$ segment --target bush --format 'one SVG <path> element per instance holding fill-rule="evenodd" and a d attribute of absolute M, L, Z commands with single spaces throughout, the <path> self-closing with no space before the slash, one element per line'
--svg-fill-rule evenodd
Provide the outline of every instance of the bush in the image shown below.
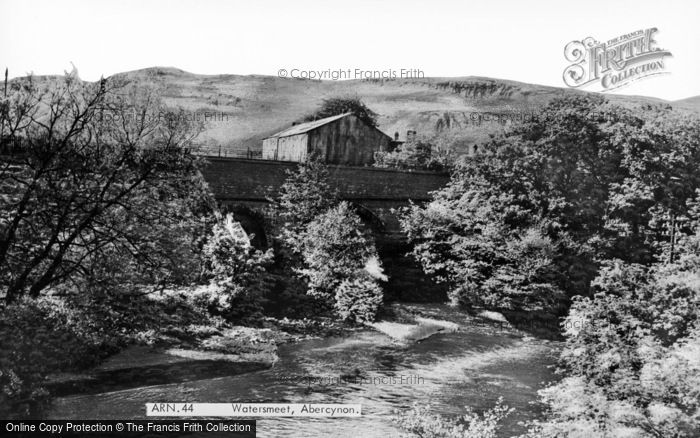
<path fill-rule="evenodd" d="M 266 315 L 282 318 L 302 319 L 307 318 L 311 318 L 329 312 L 328 303 L 308 294 L 308 283 L 303 279 L 298 277 L 295 271 L 290 267 L 287 259 L 277 260 L 268 276 L 271 282 L 269 298 L 264 304 L 264 311 Z M 276 258 L 279 258 L 280 254 L 276 254 Z"/>
<path fill-rule="evenodd" d="M 263 311 L 264 299 L 261 292 L 258 290 L 246 288 L 233 283 L 221 284 L 212 283 L 207 287 L 198 291 L 193 297 L 193 304 L 201 308 L 211 315 L 224 318 L 226 321 L 238 323 L 246 325 L 257 325 L 263 317 Z"/>
<path fill-rule="evenodd" d="M 416 405 L 408 412 L 396 413 L 394 421 L 408 433 L 401 436 L 405 438 L 413 437 L 430 438 L 496 438 L 500 424 L 512 411 L 499 399 L 494 407 L 480 415 L 476 413 L 470 407 L 466 407 L 466 412 L 459 422 L 452 421 L 431 413 L 428 405 L 423 407 Z"/>
<path fill-rule="evenodd" d="M 564 291 L 572 289 L 571 284 L 578 282 L 587 275 L 580 265 L 568 265 L 567 258 L 573 255 L 584 256 L 585 249 L 574 244 L 564 232 L 557 232 L 549 221 L 535 221 L 528 212 L 520 208 L 513 197 L 505 194 L 490 196 L 479 190 L 462 187 L 460 182 L 455 181 L 437 195 L 437 199 L 425 207 L 413 206 L 403 211 L 400 224 L 413 244 L 413 255 L 428 275 L 449 287 L 448 295 L 453 303 L 468 307 L 483 307 L 500 310 L 544 311 L 556 314 L 565 308 L 567 297 Z"/>
<path fill-rule="evenodd" d="M 211 237 L 204 247 L 204 253 L 209 262 L 209 269 L 213 276 L 216 284 L 212 286 L 208 292 L 200 295 L 198 301 L 215 315 L 219 315 L 231 321 L 250 321 L 260 319 L 264 297 L 269 287 L 265 274 L 265 269 L 272 261 L 272 251 L 262 252 L 252 247 L 250 240 L 240 224 L 233 219 L 232 215 L 228 214 L 214 225 Z"/>
<path fill-rule="evenodd" d="M 70 369 L 83 368 L 93 365 L 116 348 L 114 337 L 105 337 L 94 331 L 90 320 L 79 311 L 56 299 L 43 298 L 38 300 L 24 299 L 6 307 L 0 314 L 0 416 L 4 418 L 14 418 L 31 416 L 41 410 L 49 402 L 49 394 L 44 386 L 46 376 L 51 372 L 60 372 Z"/>
<path fill-rule="evenodd" d="M 377 114 L 365 105 L 359 97 L 349 96 L 345 97 L 333 97 L 324 99 L 319 109 L 315 112 L 305 117 L 303 121 L 307 122 L 329 117 L 346 113 L 351 113 L 363 121 L 370 126 L 377 127 Z"/>
<path fill-rule="evenodd" d="M 328 168 L 323 164 L 313 159 L 300 164 L 294 172 L 287 170 L 287 178 L 280 188 L 279 197 L 277 207 L 279 216 L 283 224 L 279 238 L 294 256 L 301 251 L 301 235 L 307 225 L 320 215 L 338 204 L 337 195 L 330 185 Z"/>
<path fill-rule="evenodd" d="M 337 313 L 342 319 L 358 323 L 364 323 L 373 321 L 382 303 L 383 298 L 383 294 L 382 290 L 375 280 L 366 275 L 359 275 L 354 278 L 344 280 L 337 289 L 335 296 L 335 301 L 334 308 Z"/>
<path fill-rule="evenodd" d="M 392 168 L 416 170 L 447 171 L 454 165 L 456 158 L 451 146 L 443 144 L 446 142 L 439 136 L 431 138 L 419 138 L 409 139 L 404 143 L 391 152 L 376 152 L 374 158 L 375 158 L 374 167 L 385 168 Z"/>
<path fill-rule="evenodd" d="M 683 263 L 645 267 L 618 261 L 605 264 L 600 275 L 593 283 L 598 293 L 592 298 L 576 299 L 565 322 L 567 339 L 560 358 L 562 369 L 567 375 L 562 381 L 541 392 L 543 400 L 550 406 L 551 414 L 547 421 L 537 424 L 530 435 L 534 437 L 554 437 L 587 434 L 592 436 L 695 437 L 700 431 L 700 278 L 696 263 L 690 263 L 690 257 L 682 257 Z"/>
<path fill-rule="evenodd" d="M 363 232 L 363 226 L 361 220 L 352 210 L 347 202 L 342 202 L 336 207 L 330 209 L 307 225 L 301 239 L 301 254 L 303 258 L 304 268 L 298 271 L 302 276 L 308 280 L 310 294 L 329 301 L 333 299 L 336 289 L 344 280 L 354 278 L 358 272 L 362 270 L 370 259 L 376 258 L 376 250 L 370 236 Z"/>

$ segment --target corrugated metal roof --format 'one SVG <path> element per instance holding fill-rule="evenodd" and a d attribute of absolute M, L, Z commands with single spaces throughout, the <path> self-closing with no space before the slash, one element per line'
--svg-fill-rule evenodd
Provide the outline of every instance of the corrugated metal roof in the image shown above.
<path fill-rule="evenodd" d="M 352 114 L 353 113 L 346 113 L 321 119 L 315 121 L 299 124 L 291 127 L 272 135 L 266 138 L 275 138 L 291 136 L 301 134 L 310 131 L 319 127 L 337 120 Z"/>

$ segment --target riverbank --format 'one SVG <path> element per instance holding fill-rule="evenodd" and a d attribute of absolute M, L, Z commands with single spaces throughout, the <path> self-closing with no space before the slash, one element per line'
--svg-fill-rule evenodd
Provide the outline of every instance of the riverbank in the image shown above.
<path fill-rule="evenodd" d="M 46 386 L 52 396 L 65 396 L 73 394 L 93 394 L 144 386 L 184 382 L 196 379 L 229 376 L 270 368 L 279 360 L 277 353 L 279 345 L 335 336 L 346 336 L 362 328 L 342 323 L 327 317 L 300 320 L 263 317 L 258 322 L 259 327 L 239 326 L 229 324 L 219 319 L 202 319 L 199 324 L 185 324 L 179 326 L 173 322 L 132 334 L 122 348 L 93 367 L 52 373 L 47 376 Z"/>
<path fill-rule="evenodd" d="M 189 400 L 216 403 L 227 403 L 236 401 L 294 403 L 360 403 L 363 407 L 361 419 L 266 418 L 258 420 L 259 437 L 312 437 L 341 436 L 392 437 L 399 433 L 391 419 L 396 410 L 406 410 L 414 403 L 430 406 L 432 411 L 451 418 L 461 416 L 466 404 L 480 412 L 492 408 L 497 398 L 504 395 L 504 402 L 517 410 L 507 421 L 504 436 L 512 436 L 523 431 L 518 422 L 539 418 L 543 406 L 538 404 L 537 391 L 554 378 L 553 368 L 558 352 L 558 344 L 535 338 L 527 338 L 523 332 L 494 323 L 476 323 L 474 318 L 443 304 L 403 304 L 391 305 L 407 313 L 392 321 L 409 325 L 415 317 L 447 321 L 459 325 L 457 332 L 441 332 L 416 342 L 398 342 L 385 334 L 368 327 L 345 330 L 329 336 L 311 335 L 277 344 L 277 360 L 272 367 L 227 375 L 210 375 L 206 369 L 195 370 L 188 380 L 92 394 L 86 393 L 57 398 L 47 418 L 67 418 L 78 415 L 86 419 L 145 418 L 142 402 L 156 400 Z"/>
<path fill-rule="evenodd" d="M 73 394 L 94 394 L 143 386 L 180 383 L 198 379 L 232 376 L 272 368 L 279 360 L 278 353 L 280 346 L 314 340 L 349 338 L 370 330 L 387 337 L 393 342 L 406 345 L 424 341 L 430 338 L 478 327 L 497 333 L 507 333 L 511 336 L 518 332 L 500 314 L 485 312 L 472 316 L 452 308 L 453 321 L 442 319 L 444 305 L 394 303 L 388 305 L 380 319 L 365 326 L 349 325 L 327 317 L 300 320 L 263 317 L 259 323 L 260 327 L 232 326 L 225 324 L 181 328 L 169 327 L 137 336 L 140 342 L 133 343 L 98 365 L 86 370 L 50 374 L 47 380 L 47 386 L 53 396 L 67 396 Z M 454 315 L 460 315 L 460 323 L 454 322 Z M 526 333 L 521 333 L 521 339 L 530 339 Z"/>

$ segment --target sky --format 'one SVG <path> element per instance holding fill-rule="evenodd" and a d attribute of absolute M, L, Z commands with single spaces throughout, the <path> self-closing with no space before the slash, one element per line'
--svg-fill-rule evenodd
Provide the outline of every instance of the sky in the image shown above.
<path fill-rule="evenodd" d="M 76 66 L 82 79 L 97 80 L 100 76 L 155 66 L 172 66 L 197 74 L 252 74 L 277 75 L 281 68 L 290 72 L 356 69 L 381 71 L 407 69 L 421 70 L 426 77 L 481 76 L 563 87 L 562 73 L 570 63 L 564 58 L 564 47 L 571 41 L 591 37 L 602 42 L 640 29 L 657 27 L 656 44 L 674 55 L 664 60 L 668 74 L 646 78 L 614 92 L 622 94 L 643 95 L 673 100 L 700 95 L 700 0 L 629 1 L 593 0 L 576 2 L 547 0 L 532 1 L 504 0 L 469 1 L 447 0 L 347 0 L 343 1 L 313 0 L 163 0 L 0 0 L 0 68 L 8 67 L 11 77 L 33 74 L 60 74 Z"/>

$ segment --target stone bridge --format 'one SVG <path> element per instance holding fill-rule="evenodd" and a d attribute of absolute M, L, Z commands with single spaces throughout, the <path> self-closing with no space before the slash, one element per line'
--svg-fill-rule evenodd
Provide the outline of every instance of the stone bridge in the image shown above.
<path fill-rule="evenodd" d="M 409 205 L 409 201 L 420 203 L 430 199 L 429 193 L 442 187 L 449 181 L 449 175 L 442 173 L 419 171 L 407 171 L 366 167 L 335 166 L 329 165 L 330 182 L 338 191 L 341 198 L 353 204 L 362 220 L 371 227 L 378 239 L 396 240 L 401 236 L 398 221 L 392 209 Z M 222 208 L 232 212 L 246 230 L 256 235 L 256 244 L 266 245 L 268 232 L 275 224 L 275 219 L 270 208 L 270 198 L 276 198 L 280 187 L 286 179 L 288 170 L 295 170 L 298 163 L 290 162 L 233 158 L 207 157 L 208 163 L 204 170 L 204 175 Z"/>
<path fill-rule="evenodd" d="M 431 301 L 446 299 L 444 287 L 435 284 L 424 274 L 416 262 L 405 254 L 409 249 L 392 209 L 409 205 L 409 201 L 422 204 L 430 199 L 429 193 L 442 187 L 450 180 L 448 174 L 422 171 L 405 171 L 367 167 L 334 166 L 330 165 L 330 182 L 338 191 L 341 198 L 352 203 L 364 223 L 372 229 L 388 280 L 384 288 L 388 296 L 410 301 Z M 274 234 L 278 225 L 269 199 L 277 197 L 280 188 L 287 176 L 286 170 L 296 170 L 297 163 L 289 162 L 234 158 L 209 157 L 203 173 L 223 210 L 232 212 L 247 232 L 254 235 L 253 244 L 260 248 L 271 244 L 269 236 Z"/>

